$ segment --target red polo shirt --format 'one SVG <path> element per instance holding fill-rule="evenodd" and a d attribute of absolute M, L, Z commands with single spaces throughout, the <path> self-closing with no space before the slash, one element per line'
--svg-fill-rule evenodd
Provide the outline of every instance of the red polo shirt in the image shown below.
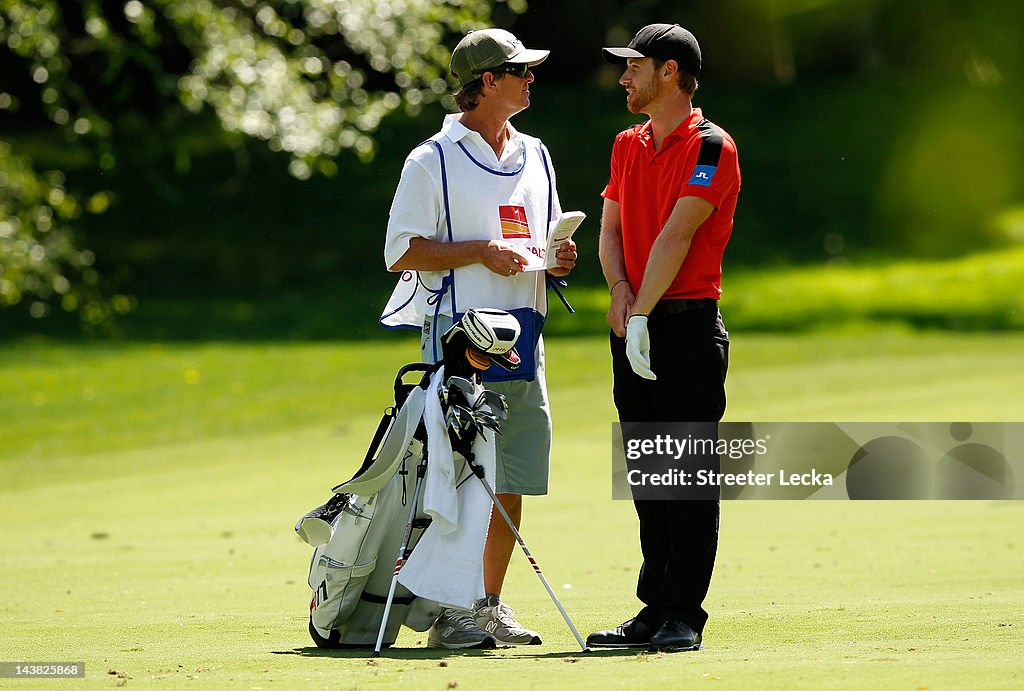
<path fill-rule="evenodd" d="M 610 179 L 601 196 L 620 204 L 623 249 L 628 281 L 635 293 L 640 288 L 652 246 L 668 219 L 678 199 L 689 196 L 699 197 L 713 204 L 715 209 L 694 235 L 687 255 L 676 277 L 662 299 L 720 298 L 721 292 L 721 265 L 723 252 L 731 234 L 740 181 L 740 174 L 735 143 L 728 133 L 704 118 L 700 109 L 694 109 L 690 116 L 665 138 L 660 148 L 655 149 L 650 121 L 617 134 L 611 156 Z"/>

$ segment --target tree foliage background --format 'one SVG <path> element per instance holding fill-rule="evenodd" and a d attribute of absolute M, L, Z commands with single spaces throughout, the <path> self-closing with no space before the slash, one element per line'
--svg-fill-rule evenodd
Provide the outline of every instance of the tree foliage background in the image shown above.
<path fill-rule="evenodd" d="M 306 305 L 325 287 L 344 294 L 389 282 L 377 258 L 388 205 L 406 151 L 437 129 L 440 114 L 450 108 L 449 51 L 465 31 L 490 24 L 509 28 L 528 44 L 553 49 L 533 86 L 534 104 L 516 119 L 517 126 L 543 137 L 554 154 L 563 202 L 597 217 L 612 134 L 633 121 L 622 107 L 616 71 L 600 61 L 600 46 L 625 43 L 639 26 L 654 21 L 678 21 L 699 36 L 706 61 L 696 102 L 740 144 L 745 187 L 728 260 L 758 266 L 783 262 L 849 261 L 878 254 L 953 255 L 1024 240 L 1024 93 L 1017 87 L 1024 71 L 1024 5 L 990 0 L 785 0 L 564 0 L 557 3 L 478 0 L 0 0 L 0 313 L 23 312 L 34 317 L 75 313 L 85 325 L 99 325 L 149 299 L 271 296 L 292 289 Z M 577 280 L 600 280 L 592 261 L 575 273 Z M 583 248 L 592 258 L 597 241 L 584 235 Z"/>
<path fill-rule="evenodd" d="M 40 1 L 0 0 L 0 67 L 4 76 L 0 109 L 16 115 L 25 126 L 60 131 L 66 147 L 101 170 L 111 171 L 128 159 L 154 164 L 170 147 L 181 168 L 186 168 L 194 143 L 179 137 L 185 120 L 209 108 L 225 131 L 263 141 L 272 150 L 288 153 L 290 174 L 302 180 L 317 171 L 330 175 L 338 171 L 333 159 L 346 150 L 367 161 L 376 148 L 372 134 L 386 115 L 401 107 L 410 115 L 447 94 L 448 37 L 488 25 L 491 3 L 483 0 L 438 3 L 427 0 L 303 0 L 216 2 L 210 0 Z M 55 299 L 67 311 L 81 310 L 85 323 L 98 324 L 131 306 L 128 297 L 102 298 L 92 252 L 77 248 L 72 229 L 82 212 L 103 213 L 112 197 L 102 192 L 82 201 L 66 190 L 61 172 L 37 173 L 30 157 L 0 138 L 0 307 L 31 299 L 31 313 L 42 317 Z"/>

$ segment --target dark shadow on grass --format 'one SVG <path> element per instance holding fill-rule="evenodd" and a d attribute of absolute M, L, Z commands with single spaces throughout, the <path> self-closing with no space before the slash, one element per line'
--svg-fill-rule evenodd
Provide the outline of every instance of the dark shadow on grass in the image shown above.
<path fill-rule="evenodd" d="M 295 655 L 305 657 L 327 657 L 343 659 L 364 659 L 368 660 L 379 659 L 425 660 L 438 659 L 455 656 L 462 657 L 484 657 L 496 650 L 472 649 L 451 650 L 435 648 L 385 648 L 379 658 L 375 658 L 371 648 L 358 648 L 338 649 L 320 648 L 312 646 L 281 651 L 270 651 L 275 655 Z"/>
<path fill-rule="evenodd" d="M 326 657 L 342 659 L 385 659 L 422 660 L 443 659 L 449 657 L 485 657 L 498 653 L 515 649 L 511 646 L 485 650 L 477 649 L 450 650 L 435 648 L 385 648 L 382 652 L 380 658 L 374 658 L 372 649 L 366 648 L 331 649 L 309 646 L 288 650 L 270 652 L 275 655 L 293 655 L 305 657 Z M 647 649 L 592 649 L 587 652 L 577 651 L 548 652 L 533 654 L 526 653 L 516 656 L 520 658 L 549 659 L 563 659 L 570 663 L 585 658 L 634 656 L 639 654 L 648 655 Z"/>
<path fill-rule="evenodd" d="M 519 657 L 541 659 L 554 659 L 563 658 L 569 661 L 574 661 L 577 659 L 634 656 L 640 654 L 649 654 L 645 648 L 633 649 L 590 649 L 586 652 L 579 651 L 563 652 L 553 652 L 522 655 Z"/>

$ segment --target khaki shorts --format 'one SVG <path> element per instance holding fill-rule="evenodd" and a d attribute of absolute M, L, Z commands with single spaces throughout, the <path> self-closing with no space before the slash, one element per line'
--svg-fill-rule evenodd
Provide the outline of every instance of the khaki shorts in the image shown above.
<path fill-rule="evenodd" d="M 501 425 L 502 434 L 497 436 L 496 449 L 496 492 L 523 495 L 543 495 L 548 493 L 549 465 L 552 429 L 545 379 L 543 338 L 537 345 L 536 357 L 537 367 L 536 377 L 533 381 L 517 380 L 502 382 L 487 382 L 485 387 L 505 396 L 508 409 L 508 417 Z M 434 331 L 431 317 L 427 317 L 421 340 L 421 356 L 425 362 L 434 362 L 432 336 Z M 451 326 L 452 318 L 446 315 L 439 315 L 436 333 L 440 336 Z M 440 354 L 440 344 L 438 340 L 438 354 Z"/>

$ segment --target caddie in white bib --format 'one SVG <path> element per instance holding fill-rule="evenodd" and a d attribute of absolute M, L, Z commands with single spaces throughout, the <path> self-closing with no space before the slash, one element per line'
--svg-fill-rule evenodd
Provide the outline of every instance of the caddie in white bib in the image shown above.
<path fill-rule="evenodd" d="M 546 247 L 549 225 L 561 213 L 547 151 L 539 139 L 517 132 L 508 124 L 511 134 L 500 161 L 479 135 L 460 124 L 458 115 L 448 115 L 440 133 L 418 146 L 407 158 L 391 212 L 384 257 L 390 266 L 405 253 L 413 236 L 439 241 L 499 240 L 512 244 L 521 255 L 540 257 Z M 498 370 L 486 374 L 484 379 L 533 378 L 536 365 L 533 355 L 547 311 L 545 271 L 525 271 L 510 277 L 499 276 L 480 263 L 442 271 L 403 271 L 380 320 L 385 327 L 422 328 L 426 317 L 442 314 L 457 319 L 469 308 L 488 307 L 507 310 L 519 319 L 523 332 L 517 348 L 525 362 L 515 373 Z M 433 218 L 423 218 L 426 208 L 435 211 Z"/>

